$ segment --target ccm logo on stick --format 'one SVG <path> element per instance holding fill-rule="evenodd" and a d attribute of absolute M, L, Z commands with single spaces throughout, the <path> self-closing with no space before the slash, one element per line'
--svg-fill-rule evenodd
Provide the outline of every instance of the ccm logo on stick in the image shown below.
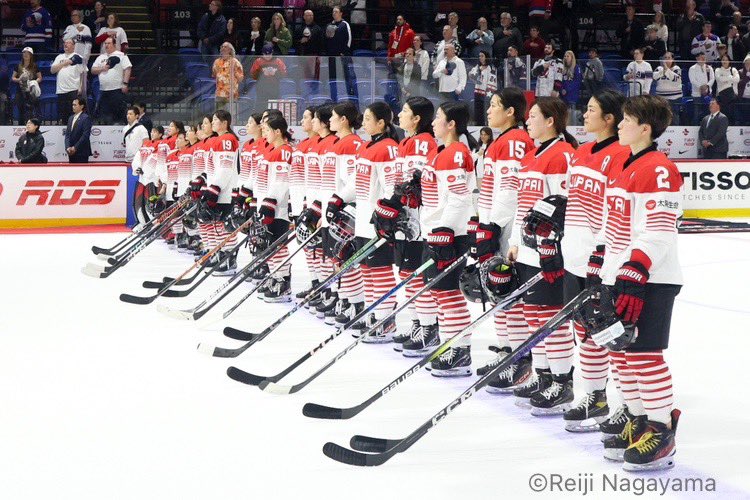
<path fill-rule="evenodd" d="M 115 188 L 120 185 L 121 180 L 98 180 L 92 181 L 87 185 L 86 181 L 80 180 L 59 180 L 56 187 L 54 180 L 28 180 L 15 205 L 23 206 L 35 199 L 35 205 L 48 205 L 52 206 L 61 205 L 106 205 L 112 202 L 116 194 Z"/>

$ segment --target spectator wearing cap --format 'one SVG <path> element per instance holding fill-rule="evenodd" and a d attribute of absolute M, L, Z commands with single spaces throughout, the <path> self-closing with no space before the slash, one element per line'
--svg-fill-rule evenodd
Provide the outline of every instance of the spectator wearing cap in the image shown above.
<path fill-rule="evenodd" d="M 84 85 L 86 70 L 82 56 L 74 51 L 75 45 L 72 38 L 67 38 L 64 43 L 64 53 L 57 56 L 53 62 L 51 69 L 51 74 L 57 74 L 56 87 L 58 118 L 61 124 L 66 124 L 69 116 L 73 112 L 71 107 L 73 99 L 84 93 Z"/>
<path fill-rule="evenodd" d="M 73 100 L 72 107 L 73 114 L 69 117 L 65 133 L 65 145 L 70 163 L 88 163 L 88 159 L 91 154 L 90 138 L 92 126 L 92 120 L 86 112 L 86 101 L 83 97 L 78 97 Z"/>
<path fill-rule="evenodd" d="M 38 69 L 34 56 L 34 50 L 30 47 L 25 47 L 22 52 L 22 60 L 14 71 L 11 81 L 19 86 L 15 96 L 16 106 L 19 112 L 19 117 L 18 126 L 23 125 L 31 118 L 36 117 L 39 99 L 41 92 L 42 73 Z"/>
<path fill-rule="evenodd" d="M 15 155 L 19 163 L 47 163 L 47 159 L 43 152 L 45 143 L 42 133 L 39 129 L 41 124 L 40 120 L 36 118 L 31 118 L 26 123 L 26 133 L 19 138 L 15 148 Z"/>
<path fill-rule="evenodd" d="M 271 25 L 265 33 L 265 44 L 272 43 L 273 53 L 277 55 L 287 55 L 290 47 L 292 46 L 292 35 L 286 24 L 284 17 L 281 13 L 277 12 L 272 17 Z"/>
<path fill-rule="evenodd" d="M 100 52 L 104 52 L 104 41 L 108 38 L 112 38 L 115 43 L 115 50 L 126 53 L 128 48 L 128 41 L 127 36 L 123 28 L 119 24 L 119 17 L 114 13 L 109 13 L 107 16 L 107 26 L 101 28 L 97 34 L 95 41 L 101 44 L 100 48 Z"/>
<path fill-rule="evenodd" d="M 242 65 L 239 60 L 235 57 L 235 50 L 233 46 L 225 41 L 221 46 L 220 51 L 221 57 L 215 60 L 212 69 L 212 74 L 216 81 L 216 109 L 226 109 L 230 99 L 237 100 L 239 97 L 239 86 L 244 77 L 244 73 Z M 266 44 L 263 50 L 264 52 L 269 50 L 273 53 L 273 44 Z"/>
<path fill-rule="evenodd" d="M 63 34 L 63 42 L 71 39 L 74 43 L 74 51 L 81 56 L 84 65 L 87 65 L 91 54 L 93 40 L 90 28 L 82 22 L 82 15 L 80 10 L 73 10 L 71 13 L 71 24 L 67 26 Z"/>
<path fill-rule="evenodd" d="M 506 57 L 510 46 L 516 47 L 517 49 L 523 46 L 523 38 L 519 29 L 512 24 L 512 15 L 508 12 L 503 12 L 500 17 L 500 27 L 496 28 L 493 32 L 494 41 L 493 46 L 493 56 L 495 60 L 499 62 Z"/>
<path fill-rule="evenodd" d="M 221 45 L 226 34 L 226 28 L 227 22 L 222 13 L 222 3 L 218 0 L 212 0 L 206 13 L 202 17 L 199 22 L 197 30 L 197 35 L 199 39 L 199 46 L 201 53 L 205 56 L 213 56 L 219 54 Z"/>
<path fill-rule="evenodd" d="M 268 109 L 268 99 L 278 99 L 280 94 L 280 80 L 287 75 L 287 69 L 282 59 L 274 55 L 274 48 L 271 43 L 267 43 L 263 49 L 263 55 L 255 60 L 250 70 L 251 77 L 257 81 L 256 90 L 257 88 L 257 109 Z"/>
<path fill-rule="evenodd" d="M 486 18 L 480 17 L 477 22 L 477 28 L 468 35 L 466 39 L 470 57 L 478 60 L 480 52 L 485 52 L 491 55 L 494 42 L 494 34 L 488 27 L 488 23 Z"/>
<path fill-rule="evenodd" d="M 91 71 L 93 75 L 98 76 L 99 80 L 100 97 L 95 114 L 99 123 L 106 125 L 125 123 L 125 96 L 128 92 L 132 65 L 128 57 L 120 51 L 115 49 L 115 40 L 108 37 L 104 42 L 105 52 L 97 57 L 92 66 Z"/>
<path fill-rule="evenodd" d="M 24 46 L 32 48 L 41 54 L 47 50 L 51 44 L 52 40 L 52 31 L 53 27 L 52 18 L 48 10 L 41 6 L 41 0 L 30 0 L 30 9 L 25 13 L 22 21 L 21 28 L 24 34 Z"/>
<path fill-rule="evenodd" d="M 438 79 L 438 90 L 440 95 L 444 100 L 453 101 L 457 101 L 466 86 L 467 78 L 467 74 L 464 62 L 456 54 L 455 47 L 451 44 L 447 44 L 444 49 L 445 51 L 445 57 L 436 66 L 433 72 L 433 78 Z"/>

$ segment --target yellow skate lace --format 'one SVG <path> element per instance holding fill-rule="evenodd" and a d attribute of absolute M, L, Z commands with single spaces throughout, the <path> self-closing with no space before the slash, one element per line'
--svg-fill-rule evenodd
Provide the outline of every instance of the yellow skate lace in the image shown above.
<path fill-rule="evenodd" d="M 643 454 L 647 453 L 651 451 L 660 443 L 661 439 L 659 435 L 649 431 L 644 433 L 642 437 L 636 442 L 630 445 L 627 449 L 634 448 L 637 450 L 639 454 Z"/>

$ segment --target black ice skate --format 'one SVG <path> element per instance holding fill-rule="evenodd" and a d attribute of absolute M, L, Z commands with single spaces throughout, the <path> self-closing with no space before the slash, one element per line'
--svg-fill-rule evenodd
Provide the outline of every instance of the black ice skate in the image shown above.
<path fill-rule="evenodd" d="M 522 386 L 528 382 L 532 375 L 531 364 L 531 360 L 529 356 L 524 356 L 504 370 L 491 380 L 486 387 L 486 392 L 494 394 L 507 394 L 513 392 L 515 388 Z"/>
<path fill-rule="evenodd" d="M 472 375 L 471 364 L 470 346 L 463 346 L 461 347 L 454 347 L 450 348 L 442 354 L 436 359 L 431 362 L 431 374 L 436 377 L 462 377 Z"/>
<path fill-rule="evenodd" d="M 620 434 L 629 420 L 632 420 L 633 416 L 628 410 L 626 405 L 622 404 L 609 418 L 599 424 L 599 429 L 602 433 L 601 440 L 603 442 L 608 438 L 614 437 Z"/>
<path fill-rule="evenodd" d="M 403 349 L 403 344 L 412 337 L 412 335 L 421 327 L 418 320 L 412 320 L 410 330 L 394 335 L 392 339 L 394 343 L 393 349 L 398 352 L 401 352 Z"/>
<path fill-rule="evenodd" d="M 604 457 L 610 460 L 622 462 L 624 459 L 624 454 L 626 449 L 639 440 L 647 428 L 647 417 L 644 415 L 638 415 L 627 421 L 621 433 L 615 437 L 609 438 L 604 441 Z"/>
<path fill-rule="evenodd" d="M 219 264 L 214 272 L 214 275 L 219 276 L 233 276 L 237 271 L 237 266 L 236 253 L 232 251 L 229 256 Z M 219 261 L 220 261 L 227 256 L 226 252 L 219 251 L 214 257 L 218 256 Z"/>
<path fill-rule="evenodd" d="M 549 369 L 535 369 L 536 375 L 530 382 L 523 386 L 514 389 L 513 393 L 516 398 L 515 405 L 524 408 L 531 408 L 530 399 L 533 394 L 544 390 L 552 384 L 552 375 Z"/>
<path fill-rule="evenodd" d="M 511 351 L 510 347 L 506 346 L 502 347 L 494 346 L 489 346 L 488 349 L 495 353 L 495 357 L 491 361 L 485 365 L 477 369 L 477 376 L 483 376 L 500 363 Z"/>
<path fill-rule="evenodd" d="M 189 251 L 189 236 L 185 233 L 180 233 L 176 238 L 178 252 L 183 253 Z"/>
<path fill-rule="evenodd" d="M 315 311 L 315 315 L 319 318 L 323 319 L 328 311 L 335 309 L 336 305 L 338 301 L 338 296 L 336 292 L 330 292 L 329 296 L 321 302 L 321 304 L 316 307 Z"/>
<path fill-rule="evenodd" d="M 530 398 L 531 410 L 531 414 L 535 416 L 542 416 L 561 415 L 570 408 L 574 398 L 573 387 L 573 367 L 569 372 L 565 374 L 552 375 L 552 382 L 550 386 L 545 389 L 534 394 Z"/>
<path fill-rule="evenodd" d="M 358 314 L 364 309 L 364 302 L 353 303 L 346 301 L 347 306 L 342 310 L 340 314 L 335 317 L 335 323 L 338 328 L 343 328 L 347 324 Z"/>
<path fill-rule="evenodd" d="M 315 315 L 317 312 L 317 308 L 322 305 L 323 301 L 329 298 L 332 292 L 328 289 L 324 289 L 314 298 L 307 302 L 306 307 L 311 314 Z"/>
<path fill-rule="evenodd" d="M 363 343 L 370 343 L 374 344 L 387 343 L 391 342 L 396 328 L 395 318 L 390 318 L 380 326 L 367 332 L 362 340 Z"/>
<path fill-rule="evenodd" d="M 360 320 L 353 325 L 350 329 L 351 333 L 354 338 L 358 338 L 362 336 L 362 334 L 372 327 L 377 321 L 375 317 L 374 313 L 370 313 Z"/>
<path fill-rule="evenodd" d="M 310 287 L 300 292 L 295 295 L 295 302 L 299 303 L 306 299 L 319 285 L 319 280 L 315 279 L 316 280 L 312 280 Z M 305 304 L 305 307 L 309 307 L 310 302 L 315 298 L 310 298 L 312 299 Z"/>
<path fill-rule="evenodd" d="M 653 421 L 647 421 L 646 432 L 634 443 L 625 450 L 623 469 L 630 472 L 662 470 L 674 467 L 674 456 L 676 452 L 675 435 L 678 422 L 681 412 L 676 409 L 671 411 L 671 429 L 664 423 Z"/>
<path fill-rule="evenodd" d="M 594 432 L 599 430 L 599 425 L 607 419 L 609 413 L 609 409 L 606 398 L 606 390 L 596 390 L 587 394 L 581 399 L 577 405 L 564 413 L 565 429 L 571 432 Z"/>
<path fill-rule="evenodd" d="M 201 240 L 199 235 L 189 236 L 188 247 L 188 251 L 193 253 L 195 255 L 200 255 L 202 245 Z"/>
<path fill-rule="evenodd" d="M 264 294 L 264 301 L 268 303 L 274 303 L 289 302 L 292 300 L 291 293 L 291 276 L 286 276 L 282 278 L 271 278 L 270 283 Z"/>
<path fill-rule="evenodd" d="M 413 336 L 403 344 L 402 355 L 406 357 L 422 357 L 431 352 L 440 345 L 440 341 L 438 331 L 438 324 L 431 325 L 423 325 L 415 331 Z"/>
<path fill-rule="evenodd" d="M 253 272 L 245 281 L 251 282 L 253 285 L 257 285 L 269 274 L 270 270 L 268 266 L 264 264 L 265 265 L 258 266 Z"/>
<path fill-rule="evenodd" d="M 324 322 L 329 325 L 335 325 L 335 318 L 339 315 L 346 309 L 349 307 L 349 303 L 347 299 L 342 299 L 337 301 L 334 308 L 329 310 L 325 312 L 324 318 Z"/>

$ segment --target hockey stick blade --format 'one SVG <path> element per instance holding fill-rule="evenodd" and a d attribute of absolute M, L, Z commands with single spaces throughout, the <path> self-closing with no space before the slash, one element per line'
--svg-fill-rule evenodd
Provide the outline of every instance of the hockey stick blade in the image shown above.
<path fill-rule="evenodd" d="M 143 288 L 152 289 L 159 289 L 163 287 L 167 281 L 160 282 L 152 281 L 145 281 L 141 284 Z"/>
<path fill-rule="evenodd" d="M 81 269 L 83 274 L 96 278 L 106 278 L 111 274 L 111 270 L 99 266 L 91 265 L 93 264 L 88 264 Z"/>
<path fill-rule="evenodd" d="M 348 409 L 337 408 L 313 403 L 306 403 L 303 407 L 302 411 L 304 416 L 320 419 L 333 419 L 338 420 L 352 418 L 346 413 Z"/>
<path fill-rule="evenodd" d="M 397 439 L 393 440 L 389 439 L 378 438 L 360 435 L 355 435 L 350 440 L 350 447 L 354 450 L 373 453 L 383 453 L 399 444 L 403 440 Z"/>
<path fill-rule="evenodd" d="M 151 303 L 159 296 L 157 295 L 153 296 L 145 297 L 136 296 L 124 293 L 119 296 L 121 301 L 128 303 L 140 305 L 146 305 Z"/>
<path fill-rule="evenodd" d="M 109 263 L 108 261 L 112 258 L 114 258 L 114 255 L 112 254 L 97 254 L 96 256 L 98 260 L 106 261 Z"/>
<path fill-rule="evenodd" d="M 257 386 L 268 378 L 259 376 L 244 371 L 237 368 L 231 365 L 227 370 L 227 375 L 232 379 L 236 381 L 240 382 L 244 384 Z"/>
<path fill-rule="evenodd" d="M 206 344 L 199 344 L 197 349 L 201 352 L 209 355 L 213 357 L 228 358 L 233 358 L 238 356 L 254 344 L 255 340 L 253 340 L 238 348 L 230 349 L 232 348 L 227 348 L 217 347 Z"/>
<path fill-rule="evenodd" d="M 109 249 L 105 249 L 97 246 L 93 246 L 92 245 L 91 250 L 95 255 L 99 255 L 103 254 L 109 256 L 114 255 L 114 253 Z"/>
<path fill-rule="evenodd" d="M 342 447 L 332 442 L 328 442 L 323 447 L 323 453 L 330 458 L 339 462 L 350 465 L 361 466 L 376 466 L 381 465 L 391 458 L 396 452 L 395 450 L 390 453 L 368 454 Z"/>
<path fill-rule="evenodd" d="M 193 320 L 193 311 L 189 310 L 188 311 L 172 309 L 160 303 L 157 307 L 157 311 L 163 314 L 176 319 L 187 320 Z"/>
<path fill-rule="evenodd" d="M 262 390 L 272 394 L 283 395 L 295 393 L 302 389 L 305 386 L 300 384 L 291 386 L 279 384 L 275 382 L 264 380 L 257 386 Z"/>
<path fill-rule="evenodd" d="M 233 339 L 243 341 L 248 341 L 258 335 L 253 333 L 241 330 L 231 327 L 225 327 L 223 330 L 223 334 L 227 337 Z"/>

